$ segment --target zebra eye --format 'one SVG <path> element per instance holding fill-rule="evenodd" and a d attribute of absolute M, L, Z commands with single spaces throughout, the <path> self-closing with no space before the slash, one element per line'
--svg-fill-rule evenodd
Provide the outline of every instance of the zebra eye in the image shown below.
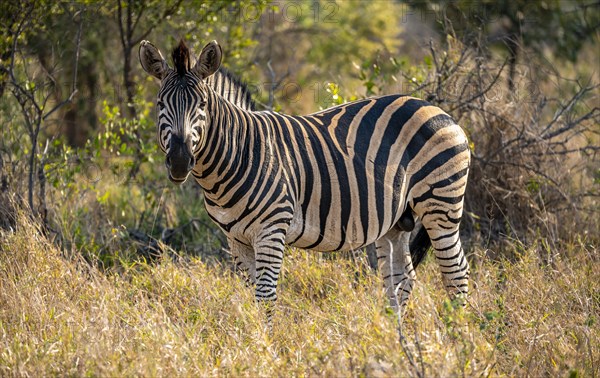
<path fill-rule="evenodd" d="M 159 110 L 163 110 L 165 107 L 164 103 L 162 101 L 158 101 L 157 104 L 157 105 L 159 109 Z"/>

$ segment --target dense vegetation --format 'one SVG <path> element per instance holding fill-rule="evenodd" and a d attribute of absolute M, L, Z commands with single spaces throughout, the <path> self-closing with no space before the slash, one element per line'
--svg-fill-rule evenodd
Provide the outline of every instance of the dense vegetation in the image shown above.
<path fill-rule="evenodd" d="M 289 375 L 443 376 L 454 375 L 597 375 L 600 368 L 600 274 L 598 249 L 600 245 L 600 135 L 599 76 L 600 8 L 592 1 L 409 2 L 224 0 L 186 3 L 179 0 L 58 3 L 38 0 L 0 2 L 0 351 L 0 375 Z M 182 36 L 196 52 L 211 38 L 223 45 L 226 66 L 246 80 L 259 108 L 302 114 L 365 96 L 401 92 L 424 98 L 449 112 L 469 134 L 473 159 L 462 231 L 476 286 L 465 311 L 447 300 L 434 261 L 427 260 L 417 273 L 419 280 L 403 327 L 405 339 L 399 340 L 394 318 L 386 308 L 382 284 L 363 251 L 323 255 L 290 249 L 284 265 L 278 310 L 273 331 L 263 329 L 263 316 L 246 287 L 233 275 L 222 234 L 205 216 L 199 187 L 191 181 L 180 187 L 170 185 L 155 141 L 154 100 L 157 84 L 143 75 L 137 61 L 138 43 L 147 38 L 166 52 Z"/>

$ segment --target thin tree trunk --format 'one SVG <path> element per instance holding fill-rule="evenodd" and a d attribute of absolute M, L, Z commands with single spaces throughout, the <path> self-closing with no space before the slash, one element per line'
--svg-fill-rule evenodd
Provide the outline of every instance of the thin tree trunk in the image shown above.
<path fill-rule="evenodd" d="M 518 59 L 519 51 L 519 45 L 517 40 L 517 36 L 512 34 L 508 40 L 507 44 L 509 51 L 509 57 L 508 61 L 509 67 L 508 88 L 510 92 L 514 91 L 515 87 L 515 83 L 516 67 Z"/>
<path fill-rule="evenodd" d="M 131 77 L 132 71 L 131 63 L 132 41 L 133 32 L 132 27 L 132 5 L 131 1 L 127 1 L 126 12 L 126 20 L 123 20 L 123 6 L 121 0 L 117 1 L 118 9 L 118 23 L 121 42 L 124 56 L 123 81 L 125 88 L 128 113 L 131 118 L 135 118 L 136 112 L 133 105 L 134 103 L 135 87 Z"/>
<path fill-rule="evenodd" d="M 32 144 L 29 159 L 29 163 L 28 186 L 28 201 L 31 212 L 35 214 L 34 206 L 33 201 L 33 196 L 35 181 L 34 183 L 35 167 L 35 159 L 37 148 L 37 135 L 33 135 L 31 139 Z"/>
<path fill-rule="evenodd" d="M 126 92 L 127 104 L 126 104 L 130 118 L 135 118 L 137 114 L 136 110 L 134 106 L 135 88 L 135 84 L 132 79 L 131 55 L 132 49 L 129 41 L 127 41 L 127 45 L 124 49 L 124 80 L 125 88 Z"/>

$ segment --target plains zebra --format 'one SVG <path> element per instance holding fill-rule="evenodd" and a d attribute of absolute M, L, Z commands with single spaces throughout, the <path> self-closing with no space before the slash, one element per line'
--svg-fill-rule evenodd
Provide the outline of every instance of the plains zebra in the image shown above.
<path fill-rule="evenodd" d="M 139 52 L 141 64 L 146 72 L 161 80 L 157 103 L 159 145 L 166 154 L 166 164 L 171 182 L 181 184 L 192 174 L 203 189 L 206 210 L 227 236 L 230 249 L 240 268 L 254 285 L 257 301 L 274 301 L 284 253 L 285 244 L 318 251 L 351 250 L 376 242 L 379 266 L 392 307 L 400 313 L 409 298 L 415 278 L 414 268 L 429 245 L 433 246 L 446 288 L 451 297 L 467 294 L 469 270 L 461 245 L 459 229 L 470 158 L 467 138 L 461 128 L 442 110 L 422 100 L 402 95 L 389 95 L 356 101 L 304 116 L 291 116 L 268 111 L 249 111 L 229 102 L 205 83 L 221 66 L 222 48 L 214 41 L 204 47 L 196 63 L 192 65 L 189 51 L 182 40 L 172 53 L 174 68 L 170 68 L 160 52 L 150 42 L 142 41 Z M 426 242 L 409 250 L 409 236 L 416 218 L 425 226 L 420 241 Z"/>

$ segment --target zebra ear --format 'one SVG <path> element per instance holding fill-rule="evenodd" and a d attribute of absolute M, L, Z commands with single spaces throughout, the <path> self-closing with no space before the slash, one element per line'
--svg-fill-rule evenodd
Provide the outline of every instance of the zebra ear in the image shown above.
<path fill-rule="evenodd" d="M 159 50 L 153 45 L 149 42 L 144 40 L 140 43 L 139 54 L 139 59 L 142 66 L 145 71 L 151 75 L 161 80 L 165 77 L 169 69 L 168 65 L 166 61 Z"/>
<path fill-rule="evenodd" d="M 199 58 L 195 65 L 193 69 L 202 79 L 204 79 L 210 76 L 220 68 L 222 57 L 222 50 L 220 46 L 215 40 L 209 43 L 203 48 Z"/>

